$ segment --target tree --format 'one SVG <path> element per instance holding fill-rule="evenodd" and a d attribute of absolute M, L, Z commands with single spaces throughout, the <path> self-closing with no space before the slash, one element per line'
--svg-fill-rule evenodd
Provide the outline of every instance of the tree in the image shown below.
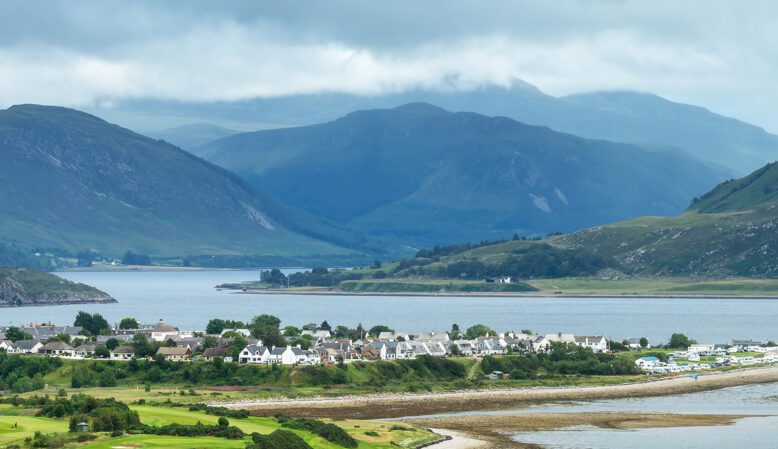
<path fill-rule="evenodd" d="M 356 337 L 353 339 L 361 339 L 365 337 L 365 330 L 361 323 L 360 322 L 355 330 Z"/>
<path fill-rule="evenodd" d="M 134 335 L 133 334 L 132 345 L 135 352 L 136 356 L 140 357 L 144 357 L 148 355 L 153 355 L 153 347 L 149 343 L 145 335 L 139 333 Z"/>
<path fill-rule="evenodd" d="M 74 326 L 81 327 L 92 335 L 99 335 L 102 331 L 106 331 L 110 329 L 110 326 L 103 316 L 97 313 L 93 314 L 93 315 L 83 311 L 79 311 L 74 322 Z"/>
<path fill-rule="evenodd" d="M 140 254 L 136 254 L 129 250 L 124 254 L 121 261 L 123 265 L 151 265 L 151 261 L 149 255 Z"/>
<path fill-rule="evenodd" d="M 110 354 L 109 348 L 105 345 L 97 345 L 95 349 L 94 355 L 99 358 L 107 358 L 111 355 Z"/>
<path fill-rule="evenodd" d="M 694 340 L 689 339 L 687 336 L 681 333 L 672 334 L 668 344 L 669 348 L 681 348 L 686 349 L 692 344 L 694 344 Z"/>
<path fill-rule="evenodd" d="M 280 323 L 280 319 L 271 315 L 263 314 L 253 318 L 250 328 L 253 335 L 262 341 L 265 346 L 281 346 L 286 344 L 286 341 L 282 335 L 279 327 Z"/>
<path fill-rule="evenodd" d="M 206 327 L 206 334 L 219 334 L 223 331 L 226 326 L 225 320 L 220 319 L 211 319 L 208 323 Z"/>
<path fill-rule="evenodd" d="M 648 345 L 648 339 L 645 337 L 641 337 L 639 341 L 639 343 L 642 348 L 646 348 Z"/>
<path fill-rule="evenodd" d="M 294 326 L 285 326 L 283 330 L 283 335 L 292 337 L 299 336 L 301 333 L 300 329 Z"/>
<path fill-rule="evenodd" d="M 229 420 L 225 417 L 224 416 L 220 416 L 217 422 L 220 427 L 228 427 L 229 425 Z"/>
<path fill-rule="evenodd" d="M 337 325 L 332 335 L 336 338 L 349 338 L 351 331 L 348 327 L 341 325 Z"/>
<path fill-rule="evenodd" d="M 487 326 L 483 324 L 477 324 L 467 329 L 465 334 L 466 338 L 470 339 L 474 339 L 480 336 L 496 335 L 492 329 Z"/>
<path fill-rule="evenodd" d="M 276 286 L 285 286 L 287 283 L 287 277 L 277 268 L 273 268 L 267 276 L 265 277 L 264 282 L 271 285 Z"/>
<path fill-rule="evenodd" d="M 377 337 L 380 333 L 385 332 L 389 332 L 393 333 L 395 331 L 394 330 L 385 325 L 376 325 L 372 327 L 369 329 L 368 334 L 374 337 Z"/>
<path fill-rule="evenodd" d="M 109 338 L 105 343 L 105 347 L 110 350 L 113 350 L 120 346 L 120 342 L 118 339 L 114 338 Z"/>
<path fill-rule="evenodd" d="M 8 340 L 15 342 L 21 340 L 26 340 L 33 339 L 31 335 L 22 331 L 19 327 L 11 326 L 4 331 L 5 335 Z"/>
<path fill-rule="evenodd" d="M 460 332 L 460 327 L 457 323 L 453 323 L 455 324 L 452 324 L 451 332 L 453 333 L 457 333 Z"/>
<path fill-rule="evenodd" d="M 333 330 L 332 329 L 328 322 L 325 320 L 324 320 L 319 327 L 319 329 L 329 331 Z"/>
<path fill-rule="evenodd" d="M 121 320 L 119 324 L 119 328 L 122 329 L 138 329 L 140 326 L 138 321 L 134 318 L 130 317 L 126 317 Z"/>
<path fill-rule="evenodd" d="M 382 262 L 379 260 L 375 260 L 372 265 L 371 268 L 374 269 L 380 269 L 382 266 Z"/>

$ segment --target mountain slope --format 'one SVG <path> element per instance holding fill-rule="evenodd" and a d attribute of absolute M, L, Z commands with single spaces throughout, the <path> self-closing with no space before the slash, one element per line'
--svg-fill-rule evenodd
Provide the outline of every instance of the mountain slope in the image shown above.
<path fill-rule="evenodd" d="M 415 246 L 498 238 L 515 233 L 531 234 L 573 230 L 645 214 L 676 214 L 688 204 L 686 199 L 708 190 L 724 174 L 681 155 L 643 150 L 634 146 L 589 140 L 500 117 L 489 117 L 472 113 L 452 113 L 428 104 L 415 103 L 388 110 L 360 111 L 326 124 L 239 134 L 215 141 L 201 150 L 204 157 L 237 173 L 287 203 L 366 233 L 393 238 Z"/>
<path fill-rule="evenodd" d="M 778 197 L 763 192 L 778 188 L 778 164 L 772 163 L 744 178 L 723 183 L 704 196 L 686 212 L 675 217 L 645 217 L 591 228 L 571 234 L 551 237 L 540 242 L 512 241 L 455 251 L 451 254 L 438 249 L 443 256 L 434 261 L 427 253 L 421 258 L 402 264 L 403 271 L 397 275 L 436 275 L 465 272 L 518 276 L 524 278 L 544 273 L 560 273 L 564 276 L 593 275 L 600 269 L 613 269 L 636 275 L 733 276 L 778 277 Z"/>
<path fill-rule="evenodd" d="M 754 209 L 761 205 L 778 203 L 778 163 L 774 162 L 741 179 L 727 181 L 721 184 L 694 202 L 691 209 L 699 212 L 708 213 Z"/>
<path fill-rule="evenodd" d="M 57 107 L 22 105 L 0 111 L 0 197 L 0 237 L 13 245 L 58 248 L 70 251 L 93 249 L 109 255 L 118 255 L 127 250 L 155 255 L 222 254 L 278 255 L 287 256 L 318 254 L 344 255 L 355 252 L 342 246 L 359 247 L 362 238 L 304 213 L 280 205 L 236 176 L 171 145 L 142 136 L 79 111 Z"/>
<path fill-rule="evenodd" d="M 117 301 L 105 293 L 91 286 L 66 280 L 55 275 L 39 271 L 28 269 L 0 268 L 0 307 L 8 307 L 38 305 L 95 303 L 108 303 Z"/>
<path fill-rule="evenodd" d="M 413 102 L 425 102 L 437 105 L 451 111 L 470 111 L 488 115 L 506 116 L 528 124 L 548 126 L 555 130 L 591 138 L 633 143 L 643 146 L 669 147 L 688 153 L 701 160 L 731 170 L 733 175 L 744 175 L 778 158 L 778 136 L 767 133 L 761 128 L 713 113 L 703 108 L 669 101 L 657 96 L 630 92 L 600 92 L 559 97 L 548 95 L 520 80 L 515 80 L 509 87 L 487 86 L 467 91 L 453 89 L 444 91 L 416 90 L 402 93 L 371 96 L 329 93 L 201 104 L 140 100 L 121 103 L 99 113 L 144 129 L 156 126 L 157 119 L 174 120 L 181 122 L 202 121 L 246 129 L 264 129 L 315 124 L 336 119 L 356 110 L 390 108 Z"/>

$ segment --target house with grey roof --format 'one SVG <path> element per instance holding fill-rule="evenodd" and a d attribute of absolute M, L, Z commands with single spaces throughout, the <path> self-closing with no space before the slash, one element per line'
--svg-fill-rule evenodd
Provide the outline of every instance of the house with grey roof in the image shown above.
<path fill-rule="evenodd" d="M 7 351 L 7 353 L 12 354 L 37 354 L 44 344 L 39 341 L 35 340 L 19 340 L 13 343 Z"/>
<path fill-rule="evenodd" d="M 132 359 L 135 355 L 135 351 L 133 347 L 129 346 L 119 346 L 110 352 L 110 360 L 128 360 Z"/>
<path fill-rule="evenodd" d="M 258 364 L 268 364 L 270 359 L 270 351 L 268 347 L 260 345 L 252 344 L 244 348 L 239 355 L 239 363 Z"/>

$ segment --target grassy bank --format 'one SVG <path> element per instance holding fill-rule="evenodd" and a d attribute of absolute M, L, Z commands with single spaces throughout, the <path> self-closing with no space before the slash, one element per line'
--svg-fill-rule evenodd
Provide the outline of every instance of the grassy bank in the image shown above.
<path fill-rule="evenodd" d="M 484 293 L 504 294 L 509 293 L 531 296 L 540 295 L 623 296 L 709 296 L 778 297 L 778 279 L 750 279 L 744 278 L 722 279 L 674 278 L 605 279 L 587 278 L 560 278 L 556 279 L 534 279 L 518 284 L 507 284 L 487 283 L 481 280 L 415 279 L 369 279 L 342 282 L 335 290 L 352 293 Z M 288 291 L 293 294 L 295 288 Z"/>
<path fill-rule="evenodd" d="M 406 425 L 399 429 L 396 423 L 353 420 L 331 421 L 357 440 L 359 449 L 414 448 L 422 444 L 437 440 L 437 436 L 425 430 Z M 143 448 L 174 448 L 178 449 L 215 448 L 244 448 L 251 438 L 231 439 L 201 436 L 193 437 L 164 436 L 147 434 L 114 436 L 101 432 L 94 435 L 98 438 L 85 444 L 72 442 L 64 446 L 94 449 L 108 449 L 120 447 Z M 35 432 L 65 434 L 68 430 L 68 422 L 65 418 L 57 419 L 34 416 L 36 409 L 13 407 L 9 405 L 0 405 L 0 447 L 24 443 L 25 439 L 33 436 Z M 171 424 L 194 425 L 201 423 L 205 425 L 217 425 L 218 417 L 213 415 L 178 407 L 132 405 L 132 410 L 137 412 L 143 424 L 158 427 Z M 265 435 L 282 428 L 282 424 L 273 418 L 253 416 L 245 419 L 230 419 L 230 425 L 237 427 L 247 434 L 257 433 Z M 335 449 L 341 447 L 311 432 L 300 430 L 292 430 L 314 449 Z"/>

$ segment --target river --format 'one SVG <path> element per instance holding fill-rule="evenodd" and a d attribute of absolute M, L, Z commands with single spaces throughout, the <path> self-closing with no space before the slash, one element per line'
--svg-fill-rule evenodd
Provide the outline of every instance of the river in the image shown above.
<path fill-rule="evenodd" d="M 203 329 L 209 319 L 217 317 L 244 320 L 265 313 L 279 316 L 285 325 L 300 325 L 327 320 L 330 324 L 363 325 L 385 324 L 399 331 L 414 332 L 450 329 L 455 322 L 463 329 L 473 324 L 484 323 L 498 330 L 514 330 L 529 329 L 537 333 L 568 332 L 585 335 L 601 335 L 617 339 L 645 336 L 652 342 L 665 342 L 673 332 L 682 332 L 701 342 L 727 342 L 732 339 L 778 339 L 775 318 L 778 314 L 778 300 L 764 299 L 678 298 L 570 298 L 423 296 L 356 296 L 252 294 L 215 290 L 214 285 L 258 279 L 256 271 L 140 271 L 118 272 L 63 272 L 57 274 L 71 280 L 92 285 L 114 296 L 119 303 L 10 308 L 0 308 L 0 325 L 50 321 L 59 324 L 70 324 L 79 310 L 101 314 L 112 323 L 128 315 L 149 323 L 162 319 L 182 329 L 193 330 Z"/>

